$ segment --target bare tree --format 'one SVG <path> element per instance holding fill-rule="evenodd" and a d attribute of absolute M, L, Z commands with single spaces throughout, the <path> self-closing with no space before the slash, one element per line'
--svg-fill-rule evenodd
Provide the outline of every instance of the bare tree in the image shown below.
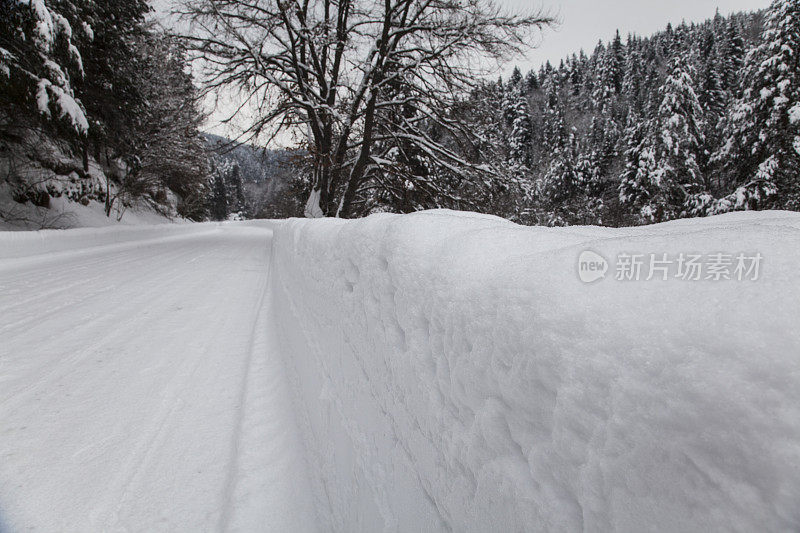
<path fill-rule="evenodd" d="M 552 21 L 540 13 L 525 15 L 506 14 L 490 0 L 187 0 L 181 13 L 192 23 L 187 40 L 205 66 L 207 91 L 233 87 L 247 97 L 237 112 L 252 104 L 258 110 L 245 133 L 251 137 L 272 136 L 289 129 L 305 130 L 313 170 L 311 190 L 305 211 L 307 216 L 354 216 L 357 195 L 364 190 L 382 185 L 374 179 L 385 174 L 385 166 L 392 162 L 373 153 L 376 143 L 410 145 L 445 166 L 481 173 L 489 170 L 465 160 L 452 147 L 431 135 L 432 129 L 463 135 L 465 128 L 447 115 L 447 108 L 478 82 L 486 67 L 526 48 L 535 31 Z"/>

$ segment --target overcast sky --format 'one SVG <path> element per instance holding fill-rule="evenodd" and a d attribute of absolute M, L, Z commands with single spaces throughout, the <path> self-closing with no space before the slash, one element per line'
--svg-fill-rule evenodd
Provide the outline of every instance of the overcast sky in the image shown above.
<path fill-rule="evenodd" d="M 771 0 L 615 0 L 608 2 L 597 0 L 495 0 L 513 11 L 541 9 L 559 19 L 559 23 L 555 28 L 546 30 L 538 41 L 538 46 L 526 54 L 524 58 L 515 59 L 502 69 L 501 73 L 507 76 L 515 64 L 520 66 L 524 73 L 531 68 L 537 68 L 548 59 L 556 65 L 561 59 L 583 48 L 587 53 L 592 51 L 600 38 L 607 43 L 618 28 L 624 38 L 629 32 L 647 36 L 666 27 L 667 23 L 679 24 L 682 20 L 700 22 L 712 17 L 718 8 L 723 15 L 740 11 L 753 11 L 767 7 Z M 230 131 L 220 127 L 217 121 L 221 115 L 215 112 L 210 119 L 207 128 L 217 133 L 231 135 Z M 175 0 L 155 0 L 158 11 L 164 12 L 169 10 L 165 7 Z"/>
<path fill-rule="evenodd" d="M 665 28 L 668 22 L 679 24 L 682 20 L 700 22 L 712 17 L 717 9 L 724 15 L 734 12 L 758 10 L 769 6 L 770 0 L 616 0 L 610 1 L 588 0 L 495 0 L 515 11 L 539 8 L 559 18 L 560 24 L 553 30 L 545 30 L 538 48 L 528 53 L 526 59 L 514 61 L 525 72 L 531 68 L 537 68 L 547 60 L 557 64 L 563 58 L 583 48 L 587 53 L 593 50 L 599 39 L 606 42 L 612 38 L 618 28 L 624 38 L 629 32 L 645 36 Z"/>

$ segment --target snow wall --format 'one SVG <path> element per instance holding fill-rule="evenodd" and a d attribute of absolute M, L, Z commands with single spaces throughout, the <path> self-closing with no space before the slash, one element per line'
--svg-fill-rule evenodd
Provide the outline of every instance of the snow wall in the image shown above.
<path fill-rule="evenodd" d="M 290 374 L 323 529 L 342 531 L 778 531 L 800 529 L 800 215 L 779 212 L 745 213 L 624 230 L 592 228 L 524 228 L 493 217 L 436 211 L 403 216 L 377 215 L 360 221 L 294 220 L 275 228 L 271 277 L 271 331 Z M 578 255 L 587 248 L 612 261 L 621 253 L 761 253 L 763 258 L 758 280 L 615 280 L 613 265 L 604 279 L 584 284 L 577 275 Z"/>

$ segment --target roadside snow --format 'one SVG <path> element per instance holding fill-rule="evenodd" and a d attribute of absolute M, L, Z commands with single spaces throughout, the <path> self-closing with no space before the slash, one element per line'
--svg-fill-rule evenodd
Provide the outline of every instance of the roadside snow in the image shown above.
<path fill-rule="evenodd" d="M 428 212 L 404 216 L 383 215 L 352 222 L 294 220 L 276 229 L 273 245 L 271 333 L 290 368 L 313 478 L 315 500 L 327 531 L 782 531 L 800 529 L 800 305 L 800 214 L 778 212 L 740 213 L 632 229 L 568 228 L 523 228 L 498 219 L 446 212 Z M 623 254 L 763 254 L 763 264 L 757 281 L 616 280 L 613 263 L 605 278 L 587 285 L 577 277 L 577 259 L 587 248 L 611 261 Z"/>
<path fill-rule="evenodd" d="M 800 529 L 800 282 L 800 214 L 779 212 L 739 213 L 630 229 L 521 227 L 493 217 L 440 211 L 401 216 L 381 215 L 357 221 L 302 220 L 0 233 L 0 530 L 87 531 L 783 531 Z M 741 254 L 762 256 L 757 280 L 616 280 L 619 258 L 634 255 Z M 604 279 L 582 283 L 577 263 L 580 256 L 607 263 Z"/>
<path fill-rule="evenodd" d="M 86 206 L 63 197 L 50 198 L 50 208 L 38 207 L 29 203 L 19 204 L 13 200 L 7 186 L 0 184 L 0 231 L 21 231 L 43 229 L 59 229 L 95 227 L 139 225 L 152 225 L 170 223 L 187 223 L 184 219 L 176 218 L 173 222 L 165 216 L 145 206 L 125 210 L 121 215 L 115 211 L 110 217 L 105 215 L 104 207 L 100 202 L 90 201 Z"/>

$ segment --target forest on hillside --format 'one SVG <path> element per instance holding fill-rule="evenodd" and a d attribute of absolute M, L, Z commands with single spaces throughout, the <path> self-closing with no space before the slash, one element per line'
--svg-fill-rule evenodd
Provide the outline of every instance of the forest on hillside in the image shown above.
<path fill-rule="evenodd" d="M 527 224 L 593 224 L 626 225 L 721 213 L 734 210 L 774 208 L 796 210 L 800 207 L 800 62 L 800 13 L 797 2 L 776 1 L 767 13 L 743 13 L 725 17 L 719 15 L 701 24 L 683 24 L 648 37 L 617 35 L 607 43 L 600 42 L 589 56 L 582 51 L 564 59 L 558 66 L 547 64 L 524 75 L 517 69 L 509 79 L 486 85 L 472 95 L 467 106 L 472 113 L 486 117 L 487 161 L 500 157 L 520 188 L 504 215 Z"/>
<path fill-rule="evenodd" d="M 419 56 L 419 48 L 432 33 L 386 54 L 380 75 L 358 66 L 333 77 L 339 87 L 326 87 L 332 66 L 314 76 L 291 78 L 298 67 L 288 66 L 273 95 L 266 92 L 276 73 L 247 58 L 251 44 L 235 42 L 238 34 L 211 36 L 177 35 L 155 22 L 146 1 L 13 0 L 0 3 L 9 31 L 0 34 L 0 191 L 18 202 L 47 206 L 50 198 L 62 195 L 82 204 L 101 202 L 109 216 L 143 203 L 166 213 L 195 220 L 318 215 L 355 217 L 377 212 L 406 212 L 441 207 L 492 213 L 528 225 L 633 225 L 747 209 L 800 209 L 800 0 L 775 0 L 766 12 L 719 15 L 704 23 L 684 23 L 648 37 L 617 34 L 590 52 L 578 51 L 559 63 L 503 79 L 471 78 L 469 70 L 444 61 L 450 42 Z M 524 48 L 521 27 L 542 27 L 549 19 L 502 18 L 489 1 L 469 0 L 471 22 L 461 29 L 463 14 L 444 6 L 430 16 L 453 25 L 452 31 L 474 32 L 475 44 L 459 43 L 460 53 L 491 52 L 506 60 Z M 204 134 L 202 96 L 227 86 L 261 88 L 248 97 L 263 96 L 261 115 L 248 117 L 252 125 L 237 142 Z M 184 16 L 210 29 L 227 27 L 237 17 L 260 38 L 259 0 L 193 0 Z M 310 131 L 324 119 L 328 137 L 310 136 L 291 150 L 270 150 L 259 142 L 270 125 Z M 359 108 L 353 75 L 362 71 L 372 75 L 372 107 Z M 292 37 L 311 46 L 334 46 L 324 20 L 316 30 Z M 198 77 L 191 67 L 195 61 L 218 66 L 218 72 Z M 286 53 L 262 56 L 283 66 Z M 343 52 L 350 37 L 340 31 Z M 380 17 L 353 24 L 378 24 Z M 344 95 L 332 106 L 336 89 Z M 279 35 L 274 24 L 267 37 Z"/>
<path fill-rule="evenodd" d="M 199 132 L 204 118 L 196 98 L 197 90 L 188 71 L 185 46 L 148 18 L 150 7 L 146 1 L 13 0 L 0 3 L 5 28 L 0 34 L 0 176 L 5 192 L 21 203 L 31 202 L 46 208 L 52 197 L 64 196 L 83 205 L 100 201 L 110 217 L 142 201 L 166 213 L 201 221 L 207 216 L 206 200 L 208 193 L 208 154 Z"/>
<path fill-rule="evenodd" d="M 615 35 L 608 43 L 600 42 L 591 53 L 577 52 L 555 66 L 549 63 L 524 74 L 517 68 L 508 79 L 482 85 L 452 114 L 459 120 L 468 121 L 479 128 L 479 141 L 461 152 L 472 161 L 496 167 L 501 178 L 482 190 L 482 202 L 474 196 L 459 196 L 463 186 L 458 179 L 417 153 L 397 152 L 400 163 L 420 168 L 432 184 L 454 183 L 451 188 L 428 191 L 411 180 L 372 200 L 387 209 L 408 211 L 439 205 L 488 211 L 524 224 L 543 225 L 599 224 L 618 226 L 649 223 L 749 209 L 800 209 L 800 4 L 789 1 L 776 1 L 767 13 L 741 13 L 696 24 L 681 24 L 649 37 Z"/>

